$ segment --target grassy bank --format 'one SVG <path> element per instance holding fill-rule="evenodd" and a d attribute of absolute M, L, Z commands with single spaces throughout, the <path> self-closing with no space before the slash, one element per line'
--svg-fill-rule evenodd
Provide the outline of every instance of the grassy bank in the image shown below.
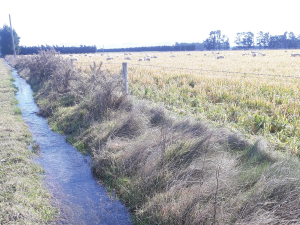
<path fill-rule="evenodd" d="M 68 141 L 81 151 L 90 153 L 93 160 L 92 172 L 110 189 L 114 189 L 119 197 L 129 206 L 137 224 L 282 224 L 295 222 L 299 220 L 300 199 L 299 201 L 300 167 L 299 160 L 290 155 L 277 152 L 265 141 L 257 137 L 255 143 L 238 134 L 223 127 L 218 127 L 207 121 L 178 116 L 165 109 L 163 105 L 157 105 L 149 101 L 137 100 L 134 96 L 126 95 L 122 92 L 122 78 L 118 75 L 106 75 L 98 65 L 91 66 L 90 75 L 74 69 L 71 62 L 63 59 L 57 53 L 53 52 L 42 52 L 38 55 L 21 59 L 15 64 L 20 72 L 34 88 L 36 99 L 40 107 L 40 114 L 48 118 L 49 123 L 53 130 L 66 134 Z"/>
<path fill-rule="evenodd" d="M 28 149 L 32 134 L 28 131 L 28 127 L 22 119 L 20 108 L 16 107 L 17 101 L 14 96 L 17 90 L 13 85 L 13 78 L 9 69 L 3 59 L 0 59 L 0 117 L 0 224 L 43 224 L 50 220 L 54 217 L 54 211 L 50 204 L 50 196 L 43 186 L 42 181 L 39 175 L 42 173 L 42 168 L 31 160 L 33 156 Z"/>

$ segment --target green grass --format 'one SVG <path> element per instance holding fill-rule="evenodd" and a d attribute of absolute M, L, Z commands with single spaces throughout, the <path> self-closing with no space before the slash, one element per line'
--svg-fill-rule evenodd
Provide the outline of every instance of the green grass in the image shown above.
<path fill-rule="evenodd" d="M 31 141 L 31 135 L 25 122 L 22 120 L 20 108 L 15 105 L 19 102 L 14 97 L 17 90 L 12 83 L 13 81 L 12 76 L 5 63 L 2 58 L 0 61 L 0 100 L 1 104 L 0 111 L 1 116 L 0 119 L 0 224 L 44 224 L 55 217 L 55 209 L 50 205 L 51 197 L 49 193 L 44 187 L 42 177 L 43 170 L 40 166 L 33 162 L 34 155 L 27 149 Z"/>

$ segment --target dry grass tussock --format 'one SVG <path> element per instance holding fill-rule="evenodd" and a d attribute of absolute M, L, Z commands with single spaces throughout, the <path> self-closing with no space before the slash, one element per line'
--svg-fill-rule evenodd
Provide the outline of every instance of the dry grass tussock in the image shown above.
<path fill-rule="evenodd" d="M 41 178 L 39 176 L 42 172 L 42 168 L 32 161 L 33 154 L 28 149 L 28 145 L 31 141 L 31 135 L 25 123 L 22 119 L 20 109 L 16 106 L 17 101 L 14 97 L 16 90 L 12 83 L 13 81 L 11 74 L 4 60 L 0 59 L 0 100 L 1 104 L 0 111 L 1 116 L 0 119 L 0 224 L 44 224 L 55 216 L 55 211 L 50 204 L 50 196 L 43 186 Z"/>
<path fill-rule="evenodd" d="M 72 70 L 72 75 L 68 77 L 68 86 L 64 92 L 52 91 L 61 88 L 62 83 L 55 83 L 55 76 L 65 76 L 55 71 L 49 75 L 48 79 L 41 82 L 38 87 L 36 96 L 42 112 L 47 111 L 50 124 L 53 129 L 67 134 L 67 139 L 81 151 L 89 151 L 93 159 L 92 169 L 95 175 L 106 184 L 108 189 L 114 188 L 116 192 L 130 208 L 137 224 L 277 224 L 296 223 L 300 220 L 299 199 L 300 166 L 299 161 L 291 156 L 276 152 L 261 138 L 254 143 L 241 135 L 221 127 L 216 127 L 205 121 L 197 121 L 192 118 L 186 118 L 173 114 L 164 108 L 148 101 L 137 100 L 134 96 L 125 96 L 122 92 L 122 82 L 118 76 L 105 74 L 100 67 L 91 67 L 92 75 L 88 76 L 80 71 L 76 71 L 67 60 L 60 59 L 61 65 Z M 26 71 L 27 78 L 35 77 L 25 62 L 19 67 L 20 71 Z M 41 56 L 49 54 L 53 53 L 42 52 Z"/>

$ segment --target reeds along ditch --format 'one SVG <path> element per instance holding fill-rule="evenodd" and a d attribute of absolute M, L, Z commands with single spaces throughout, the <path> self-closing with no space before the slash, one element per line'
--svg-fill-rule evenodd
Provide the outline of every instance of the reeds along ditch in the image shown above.
<path fill-rule="evenodd" d="M 35 97 L 40 107 L 40 114 L 47 117 L 52 129 L 67 135 L 67 140 L 83 152 L 90 153 L 93 161 L 92 172 L 110 189 L 114 189 L 117 194 L 130 208 L 136 224 L 280 224 L 300 220 L 300 203 L 299 199 L 300 169 L 299 160 L 289 155 L 284 155 L 273 150 L 267 142 L 262 139 L 252 142 L 239 133 L 232 132 L 224 127 L 217 127 L 206 121 L 197 121 L 193 118 L 181 117 L 165 109 L 164 105 L 158 105 L 146 100 L 139 100 L 133 96 L 123 94 L 121 75 L 108 75 L 101 69 L 101 65 L 92 65 L 88 74 L 74 68 L 71 62 L 64 59 L 54 51 L 41 51 L 38 55 L 19 59 L 16 65 L 21 75 L 25 77 L 35 90 Z"/>

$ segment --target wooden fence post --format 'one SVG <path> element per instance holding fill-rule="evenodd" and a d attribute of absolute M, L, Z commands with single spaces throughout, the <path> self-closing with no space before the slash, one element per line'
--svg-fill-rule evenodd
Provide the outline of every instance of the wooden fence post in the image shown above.
<path fill-rule="evenodd" d="M 122 64 L 123 68 L 123 74 L 124 86 L 124 90 L 127 95 L 128 93 L 128 87 L 127 72 L 127 62 L 123 62 Z"/>

